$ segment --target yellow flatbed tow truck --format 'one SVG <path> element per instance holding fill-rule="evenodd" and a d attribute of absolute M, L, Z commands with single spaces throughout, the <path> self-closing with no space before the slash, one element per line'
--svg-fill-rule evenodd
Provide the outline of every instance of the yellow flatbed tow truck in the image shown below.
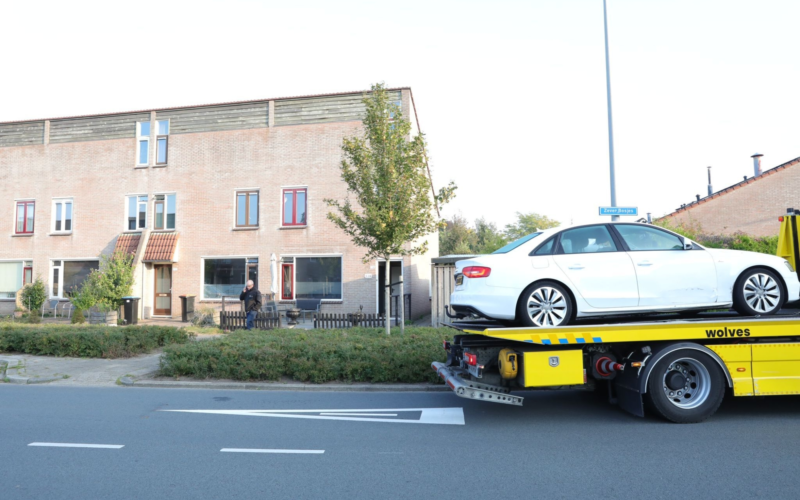
<path fill-rule="evenodd" d="M 609 399 L 631 414 L 643 417 L 645 408 L 673 422 L 685 423 L 702 421 L 715 413 L 727 392 L 737 396 L 759 396 L 800 394 L 800 312 L 782 311 L 776 315 L 761 317 L 745 317 L 730 313 L 706 313 L 697 318 L 673 320 L 650 316 L 654 320 L 623 319 L 611 324 L 576 324 L 562 327 L 510 328 L 488 321 L 461 321 L 448 325 L 461 332 L 443 344 L 448 354 L 446 363 L 432 362 L 432 368 L 457 395 L 465 398 L 521 406 L 524 397 L 511 394 L 512 390 L 548 389 L 577 389 L 592 390 L 600 386 L 607 386 Z M 778 255 L 786 258 L 797 272 L 800 267 L 796 213 L 781 217 Z"/>

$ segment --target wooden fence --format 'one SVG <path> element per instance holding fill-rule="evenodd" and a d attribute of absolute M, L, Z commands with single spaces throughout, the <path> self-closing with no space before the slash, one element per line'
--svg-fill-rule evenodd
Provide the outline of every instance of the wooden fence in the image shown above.
<path fill-rule="evenodd" d="M 224 330 L 246 329 L 246 313 L 243 311 L 226 311 L 220 313 L 220 328 Z M 254 321 L 254 329 L 266 330 L 280 327 L 280 317 L 272 313 L 258 313 Z"/>
<path fill-rule="evenodd" d="M 341 314 L 319 313 L 314 315 L 314 328 L 350 328 L 354 326 L 354 321 L 353 314 Z M 376 314 L 364 314 L 358 322 L 358 326 L 365 327 L 385 327 L 385 320 L 384 316 Z"/>

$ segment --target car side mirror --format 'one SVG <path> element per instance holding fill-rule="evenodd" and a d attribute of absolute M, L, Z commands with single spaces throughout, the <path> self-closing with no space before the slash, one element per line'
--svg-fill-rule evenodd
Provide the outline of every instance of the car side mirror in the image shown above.
<path fill-rule="evenodd" d="M 692 242 L 690 240 L 686 239 L 685 241 L 684 239 L 684 250 L 692 250 L 693 248 Z"/>

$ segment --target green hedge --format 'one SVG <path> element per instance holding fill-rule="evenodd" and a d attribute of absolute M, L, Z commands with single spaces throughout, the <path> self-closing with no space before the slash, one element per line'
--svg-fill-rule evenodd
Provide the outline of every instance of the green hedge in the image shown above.
<path fill-rule="evenodd" d="M 388 383 L 418 383 L 436 381 L 436 375 L 430 367 L 432 361 L 446 359 L 441 340 L 452 338 L 452 329 L 408 328 L 403 336 L 393 329 L 393 335 L 387 336 L 379 329 L 315 330 L 276 330 L 253 332 L 236 332 L 219 339 L 165 347 L 161 362 L 161 374 L 167 376 L 189 376 L 199 378 L 274 381 L 286 377 L 299 381 L 318 383 L 334 381 Z"/>
<path fill-rule="evenodd" d="M 190 334 L 178 328 L 157 326 L 133 326 L 123 327 L 51 325 L 47 324 L 31 325 L 0 325 L 0 352 L 16 352 L 37 355 L 104 358 L 121 358 L 149 352 L 161 346 L 186 343 Z"/>

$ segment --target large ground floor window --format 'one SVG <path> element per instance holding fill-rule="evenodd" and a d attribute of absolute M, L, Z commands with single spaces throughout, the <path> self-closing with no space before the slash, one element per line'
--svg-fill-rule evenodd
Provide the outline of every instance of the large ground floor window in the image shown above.
<path fill-rule="evenodd" d="M 342 257 L 337 256 L 333 257 L 283 257 L 281 277 L 282 285 L 281 298 L 285 300 L 302 299 L 313 299 L 342 300 Z"/>
<path fill-rule="evenodd" d="M 0 299 L 14 299 L 17 293 L 24 283 L 23 278 L 24 261 L 16 262 L 0 262 Z"/>
<path fill-rule="evenodd" d="M 76 292 L 88 277 L 92 270 L 99 270 L 99 260 L 87 260 L 83 261 L 71 260 L 52 260 L 50 279 L 50 295 L 54 298 L 61 298 L 68 297 Z"/>
<path fill-rule="evenodd" d="M 254 259 L 240 258 L 205 258 L 203 261 L 203 299 L 219 299 L 225 296 L 239 296 L 243 289 L 248 279 L 248 261 L 254 261 Z"/>

